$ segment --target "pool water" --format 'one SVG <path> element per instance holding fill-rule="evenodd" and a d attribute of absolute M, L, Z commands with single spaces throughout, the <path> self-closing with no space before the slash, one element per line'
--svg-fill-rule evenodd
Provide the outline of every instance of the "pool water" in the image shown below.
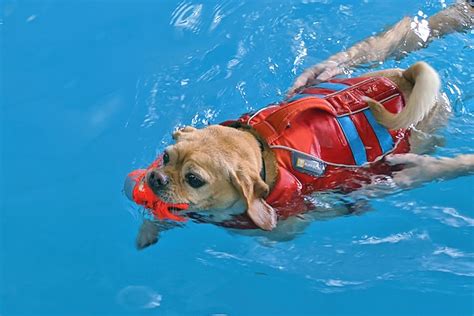
<path fill-rule="evenodd" d="M 287 0 L 161 1 L 157 0 L 121 1 L 4 0 L 0 5 L 1 52 L 0 179 L 0 315 L 314 315 L 337 314 L 381 315 L 472 315 L 474 311 L 474 225 L 473 176 L 431 183 L 422 187 L 371 200 L 360 214 L 313 221 L 296 239 L 274 243 L 263 238 L 238 235 L 213 225 L 192 223 L 164 233 L 159 243 L 140 252 L 133 244 L 142 218 L 140 211 L 126 200 L 121 188 L 127 172 L 146 165 L 171 142 L 170 131 L 182 125 L 202 126 L 217 123 L 282 99 L 282 95 L 303 69 L 389 26 L 406 15 L 423 19 L 453 1 L 416 0 L 381 1 Z M 454 108 L 450 124 L 439 132 L 447 139 L 445 147 L 436 149 L 435 156 L 449 156 L 474 152 L 474 31 L 451 35 L 399 61 L 391 60 L 372 68 L 406 67 L 419 60 L 427 61 L 440 71 L 443 87 Z M 368 71 L 360 68 L 354 75 Z"/>

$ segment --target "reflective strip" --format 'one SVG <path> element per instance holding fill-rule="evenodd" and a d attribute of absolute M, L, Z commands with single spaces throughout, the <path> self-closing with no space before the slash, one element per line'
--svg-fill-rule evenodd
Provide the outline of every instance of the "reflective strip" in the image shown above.
<path fill-rule="evenodd" d="M 341 117 L 337 117 L 337 121 L 338 121 L 351 149 L 356 165 L 362 165 L 367 163 L 367 157 L 365 148 L 363 143 L 353 122 L 348 115 Z"/>
<path fill-rule="evenodd" d="M 324 83 L 320 83 L 313 87 L 318 88 L 320 88 L 333 90 L 338 91 L 343 90 L 351 86 L 341 83 L 323 82 Z"/>
<path fill-rule="evenodd" d="M 392 137 L 386 128 L 378 123 L 372 113 L 370 109 L 368 109 L 363 111 L 364 114 L 372 128 L 376 136 L 383 153 L 384 154 L 390 151 L 394 146 L 393 138 Z"/>

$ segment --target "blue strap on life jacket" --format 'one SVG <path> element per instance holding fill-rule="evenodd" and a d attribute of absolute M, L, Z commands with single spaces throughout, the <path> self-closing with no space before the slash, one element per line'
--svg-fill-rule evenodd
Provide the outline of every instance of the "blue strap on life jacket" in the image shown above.
<path fill-rule="evenodd" d="M 319 88 L 321 88 L 325 89 L 334 90 L 334 92 L 337 92 L 345 89 L 351 86 L 343 83 L 325 82 L 323 82 L 318 84 L 314 87 Z"/>
<path fill-rule="evenodd" d="M 367 120 L 371 126 L 376 136 L 383 153 L 384 154 L 388 152 L 393 149 L 394 145 L 394 142 L 392 137 L 386 128 L 381 125 L 377 122 L 370 109 L 368 109 L 363 111 L 364 114 Z"/>
<path fill-rule="evenodd" d="M 344 134 L 352 152 L 353 157 L 356 165 L 360 166 L 367 163 L 367 158 L 366 151 L 364 145 L 354 124 L 350 117 L 351 116 L 342 116 L 336 118 Z"/>
<path fill-rule="evenodd" d="M 351 118 L 351 114 L 342 116 L 336 118 L 344 134 L 352 153 L 354 159 L 355 165 L 360 166 L 368 162 L 367 153 L 365 146 Z M 367 109 L 362 112 L 374 132 L 383 155 L 391 151 L 394 147 L 394 141 L 388 130 L 377 122 L 370 109 Z M 350 84 L 335 82 L 323 82 L 312 86 L 314 88 L 326 89 L 330 91 L 329 93 L 339 92 L 351 86 Z M 294 96 L 289 102 L 308 97 L 324 98 L 327 95 L 306 93 L 301 93 Z"/>

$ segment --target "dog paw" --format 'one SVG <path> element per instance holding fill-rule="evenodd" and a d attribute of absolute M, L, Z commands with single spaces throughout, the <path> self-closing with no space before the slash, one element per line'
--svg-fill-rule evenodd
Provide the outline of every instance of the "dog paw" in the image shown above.
<path fill-rule="evenodd" d="M 309 86 L 321 83 L 326 81 L 339 74 L 343 73 L 344 69 L 341 67 L 339 67 L 339 61 L 328 60 L 318 64 L 306 69 L 302 74 L 297 77 L 292 86 L 287 92 L 286 98 L 288 99 L 305 88 Z"/>
<path fill-rule="evenodd" d="M 142 224 L 136 239 L 136 247 L 140 250 L 145 248 L 156 243 L 158 241 L 159 235 L 159 229 L 157 225 L 151 221 L 147 220 L 145 220 Z"/>
<path fill-rule="evenodd" d="M 443 177 L 449 174 L 453 169 L 453 159 L 439 159 L 434 157 L 423 155 L 419 155 L 411 153 L 395 155 L 393 155 L 386 157 L 386 162 L 391 165 L 402 165 L 402 169 L 393 173 L 393 179 L 397 185 L 404 188 L 411 187 Z"/>
<path fill-rule="evenodd" d="M 385 158 L 386 163 L 393 166 L 403 164 L 405 168 L 409 168 L 413 167 L 434 161 L 436 158 L 428 156 L 420 155 L 411 153 L 407 153 L 405 154 L 400 154 L 390 155 Z"/>

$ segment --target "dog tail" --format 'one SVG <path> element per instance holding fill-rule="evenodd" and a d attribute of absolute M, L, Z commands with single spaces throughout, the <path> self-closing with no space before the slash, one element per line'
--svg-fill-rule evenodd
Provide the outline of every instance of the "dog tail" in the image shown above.
<path fill-rule="evenodd" d="M 406 105 L 400 113 L 394 114 L 385 109 L 383 105 L 376 101 L 369 98 L 365 98 L 378 122 L 389 129 L 394 129 L 406 128 L 419 122 L 429 113 L 436 103 L 440 87 L 440 80 L 436 71 L 425 62 L 417 62 L 403 72 L 403 77 L 414 84 L 412 92 L 408 100 Z"/>

